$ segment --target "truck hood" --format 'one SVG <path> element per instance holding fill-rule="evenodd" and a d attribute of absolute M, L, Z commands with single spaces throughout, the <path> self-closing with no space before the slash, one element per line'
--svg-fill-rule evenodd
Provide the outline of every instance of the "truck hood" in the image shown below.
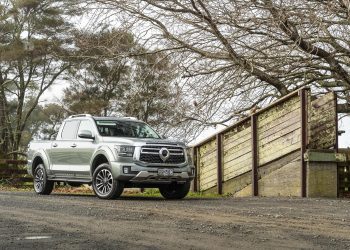
<path fill-rule="evenodd" d="M 102 137 L 103 142 L 114 143 L 117 145 L 128 145 L 139 146 L 143 146 L 146 144 L 163 144 L 170 145 L 186 147 L 185 143 L 173 140 L 165 139 L 160 139 L 142 138 L 138 138 L 124 137 L 126 138 L 120 137 Z"/>

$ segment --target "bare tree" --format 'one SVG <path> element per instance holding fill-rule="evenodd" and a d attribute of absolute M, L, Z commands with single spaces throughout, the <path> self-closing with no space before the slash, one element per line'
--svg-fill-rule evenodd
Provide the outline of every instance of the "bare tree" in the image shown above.
<path fill-rule="evenodd" d="M 338 108 L 339 112 L 350 113 L 349 97 L 350 77 L 349 67 L 350 43 L 350 35 L 349 0 L 326 1 L 318 0 L 303 1 L 251 0 L 224 0 L 220 1 L 184 0 L 170 0 L 166 1 L 156 0 L 96 0 L 101 5 L 115 11 L 121 11 L 135 18 L 130 23 L 134 25 L 134 31 L 144 35 L 145 44 L 152 46 L 156 45 L 163 51 L 177 55 L 188 93 L 195 97 L 191 111 L 183 115 L 183 121 L 192 120 L 207 124 L 223 123 L 243 115 L 256 106 L 261 106 L 302 86 L 310 86 L 320 93 L 325 91 L 334 90 L 338 91 L 341 104 Z"/>

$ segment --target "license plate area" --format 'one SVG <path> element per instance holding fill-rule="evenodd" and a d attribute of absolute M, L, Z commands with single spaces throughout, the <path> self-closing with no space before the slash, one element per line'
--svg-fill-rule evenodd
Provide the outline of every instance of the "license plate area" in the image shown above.
<path fill-rule="evenodd" d="M 162 169 L 158 169 L 158 176 L 173 176 L 174 174 L 174 173 L 173 169 L 169 169 L 166 168 Z"/>

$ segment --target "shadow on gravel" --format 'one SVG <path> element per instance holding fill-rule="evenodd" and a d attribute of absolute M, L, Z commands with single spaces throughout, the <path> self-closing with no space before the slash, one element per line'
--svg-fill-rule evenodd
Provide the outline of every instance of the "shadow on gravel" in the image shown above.
<path fill-rule="evenodd" d="M 167 201 L 193 201 L 198 200 L 202 201 L 209 200 L 217 200 L 221 198 L 210 198 L 206 197 L 201 198 L 195 197 L 189 197 L 179 200 L 167 200 L 161 197 L 156 196 L 152 196 L 124 195 L 114 200 L 119 200 L 148 201 L 153 201 L 155 200 L 160 201 L 158 200 Z M 97 197 L 92 194 L 85 194 L 65 193 L 53 193 L 49 196 L 71 197 L 79 197 L 94 198 L 98 201 L 98 197 Z"/>

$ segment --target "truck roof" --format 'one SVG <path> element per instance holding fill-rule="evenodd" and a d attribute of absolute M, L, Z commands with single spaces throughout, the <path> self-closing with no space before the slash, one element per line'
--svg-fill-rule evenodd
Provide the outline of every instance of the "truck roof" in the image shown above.
<path fill-rule="evenodd" d="M 105 117 L 93 116 L 89 114 L 78 114 L 76 115 L 72 115 L 68 117 L 68 119 L 72 119 L 76 118 L 87 117 L 93 118 L 95 120 L 115 120 L 128 121 L 132 120 L 138 122 L 144 122 L 139 120 L 135 117 L 117 117 L 111 116 Z"/>
<path fill-rule="evenodd" d="M 98 120 L 121 120 L 126 121 L 126 120 L 130 121 L 130 120 L 138 122 L 144 122 L 142 121 L 141 121 L 134 117 L 112 117 L 114 116 L 108 117 L 101 117 L 93 116 L 93 119 Z"/>

